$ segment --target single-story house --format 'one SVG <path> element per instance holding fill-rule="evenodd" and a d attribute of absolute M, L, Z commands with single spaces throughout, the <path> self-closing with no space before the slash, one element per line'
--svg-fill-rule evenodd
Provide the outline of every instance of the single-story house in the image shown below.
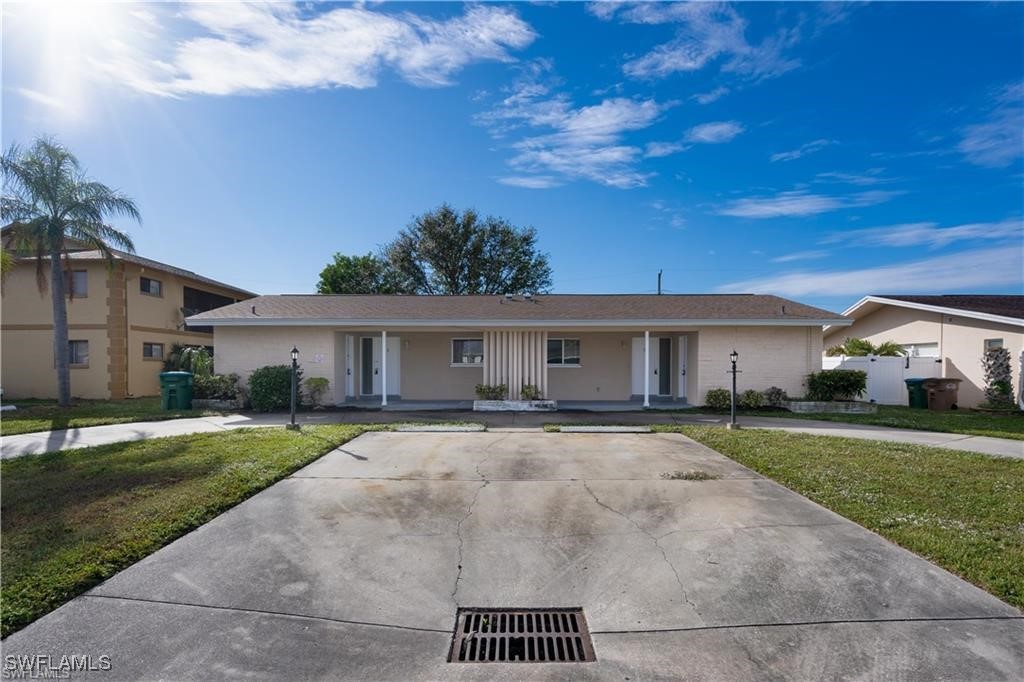
<path fill-rule="evenodd" d="M 805 376 L 821 367 L 823 325 L 842 326 L 850 321 L 835 313 L 769 295 L 730 294 L 726 295 L 502 295 L 445 296 L 381 295 L 280 295 L 262 296 L 190 317 L 187 323 L 214 328 L 215 366 L 219 373 L 238 373 L 243 379 L 260 366 L 288 363 L 292 346 L 299 348 L 304 377 L 324 377 L 330 381 L 328 401 L 337 404 L 386 404 L 398 401 L 472 401 L 477 384 L 506 385 L 512 398 L 518 398 L 523 385 L 534 385 L 545 398 L 563 401 L 667 401 L 701 404 L 708 389 L 729 386 L 730 351 L 739 352 L 739 387 L 762 390 L 774 385 L 801 395 Z"/>
<path fill-rule="evenodd" d="M 987 349 L 1005 346 L 1011 353 L 1015 389 L 1020 379 L 1017 360 L 1024 346 L 1024 295 L 960 295 L 878 295 L 866 296 L 842 313 L 854 321 L 849 327 L 828 326 L 824 332 L 824 348 L 840 344 L 848 337 L 865 339 L 875 344 L 890 341 L 901 344 L 910 357 L 932 357 L 940 361 L 942 377 L 961 379 L 957 403 L 963 407 L 973 407 L 984 401 L 984 382 L 982 357 Z"/>

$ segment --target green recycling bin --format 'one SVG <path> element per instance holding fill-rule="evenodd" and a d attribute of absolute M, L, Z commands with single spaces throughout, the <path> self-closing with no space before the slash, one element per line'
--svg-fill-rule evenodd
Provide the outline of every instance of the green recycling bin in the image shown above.
<path fill-rule="evenodd" d="M 170 371 L 159 373 L 163 410 L 191 409 L 193 394 L 193 373 L 182 371 Z"/>
<path fill-rule="evenodd" d="M 908 403 L 909 407 L 913 408 L 928 409 L 928 393 L 923 384 L 927 380 L 923 378 L 909 378 L 905 380 L 908 392 Z"/>

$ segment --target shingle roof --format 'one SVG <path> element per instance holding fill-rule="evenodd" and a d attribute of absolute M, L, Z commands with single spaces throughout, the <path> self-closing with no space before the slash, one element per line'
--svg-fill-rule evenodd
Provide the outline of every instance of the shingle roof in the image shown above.
<path fill-rule="evenodd" d="M 877 297 L 907 302 L 989 314 L 1020 319 L 1024 319 L 1024 295 L 988 295 L 952 294 L 950 295 L 877 295 Z"/>
<path fill-rule="evenodd" d="M 206 277 L 195 272 L 115 249 L 110 249 L 115 260 L 121 260 L 168 273 L 232 291 L 251 297 L 256 295 L 255 293 Z M 73 260 L 84 260 L 88 261 L 105 260 L 105 256 L 97 250 L 68 251 L 68 257 Z"/>
<path fill-rule="evenodd" d="M 682 323 L 699 320 L 773 321 L 792 324 L 820 324 L 822 320 L 842 324 L 846 319 L 835 313 L 774 296 L 746 294 L 644 295 L 538 295 L 531 298 L 495 296 L 279 295 L 259 297 L 189 317 L 190 323 L 268 324 L 273 323 L 290 324 L 387 320 L 408 322 L 475 321 L 538 322 L 659 320 Z"/>

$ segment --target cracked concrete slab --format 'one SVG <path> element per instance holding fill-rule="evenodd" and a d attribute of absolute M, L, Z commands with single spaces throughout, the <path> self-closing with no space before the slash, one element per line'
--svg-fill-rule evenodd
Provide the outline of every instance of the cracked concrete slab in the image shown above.
<path fill-rule="evenodd" d="M 905 550 L 678 434 L 432 433 L 371 433 L 354 440 L 133 566 L 5 641 L 5 653 L 87 653 L 111 655 L 114 668 L 103 679 L 246 677 L 320 679 L 581 679 L 790 679 L 794 678 L 1013 679 L 1024 666 L 1024 614 Z M 445 664 L 456 606 L 582 606 L 594 633 L 597 662 L 572 666 Z M 708 481 L 664 480 L 662 473 L 698 469 L 721 477 Z"/>

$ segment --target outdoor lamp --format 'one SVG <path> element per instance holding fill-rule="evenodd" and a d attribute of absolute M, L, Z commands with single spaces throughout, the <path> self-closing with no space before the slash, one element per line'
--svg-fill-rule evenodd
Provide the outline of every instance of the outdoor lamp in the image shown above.
<path fill-rule="evenodd" d="M 727 425 L 728 428 L 733 429 L 739 428 L 736 419 L 737 395 L 737 366 L 738 354 L 734 348 L 730 354 L 731 368 L 728 372 L 732 374 L 732 387 L 730 405 L 730 421 Z"/>
<path fill-rule="evenodd" d="M 732 363 L 736 363 L 738 359 L 738 355 L 737 351 L 733 350 L 730 354 L 730 359 Z M 293 351 L 293 358 L 295 353 L 297 353 L 297 351 Z"/>
<path fill-rule="evenodd" d="M 296 422 L 297 390 L 297 362 L 299 355 L 299 350 L 294 346 L 290 353 L 291 357 L 291 384 L 290 407 L 290 423 L 287 428 L 295 430 L 299 428 Z"/>

